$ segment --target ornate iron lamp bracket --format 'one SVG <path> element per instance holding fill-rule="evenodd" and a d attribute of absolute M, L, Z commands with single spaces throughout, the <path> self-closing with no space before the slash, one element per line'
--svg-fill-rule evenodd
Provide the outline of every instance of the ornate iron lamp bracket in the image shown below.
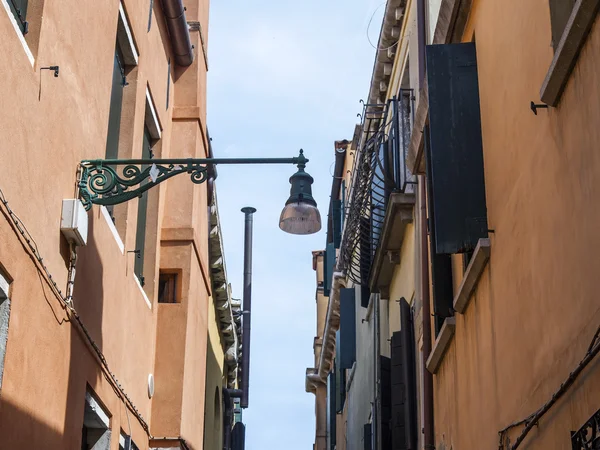
<path fill-rule="evenodd" d="M 141 197 L 143 193 L 164 181 L 174 176 L 185 173 L 189 174 L 192 182 L 199 185 L 208 179 L 210 165 L 227 164 L 293 164 L 304 167 L 308 160 L 300 149 L 299 157 L 289 158 L 200 158 L 178 159 L 120 159 L 98 160 L 85 160 L 81 162 L 81 177 L 78 184 L 81 200 L 86 210 L 90 210 L 93 204 L 109 206 L 124 203 L 136 197 Z"/>
<path fill-rule="evenodd" d="M 600 410 L 596 411 L 590 418 L 577 432 L 571 432 L 572 450 L 594 450 L 600 448 Z"/>

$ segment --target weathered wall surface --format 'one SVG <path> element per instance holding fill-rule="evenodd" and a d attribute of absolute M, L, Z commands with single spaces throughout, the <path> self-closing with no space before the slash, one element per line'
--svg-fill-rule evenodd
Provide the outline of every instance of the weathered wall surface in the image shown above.
<path fill-rule="evenodd" d="M 600 220 L 600 211 L 594 205 L 600 193 L 599 117 L 600 29 L 596 22 L 582 51 L 558 108 L 539 111 L 536 117 L 528 107 L 530 100 L 538 101 L 541 86 L 553 56 L 548 2 L 544 0 L 475 1 L 463 39 L 468 42 L 476 37 L 489 226 L 496 231 L 491 236 L 491 258 L 466 313 L 456 316 L 456 335 L 435 378 L 435 420 L 437 448 L 477 449 L 498 447 L 498 431 L 515 421 L 526 417 L 547 402 L 583 356 L 600 321 L 600 305 L 597 298 L 597 276 L 599 265 L 594 256 L 600 249 L 600 240 L 596 225 Z M 538 424 L 521 449 L 570 448 L 570 431 L 579 429 L 600 406 L 600 373 L 597 362 L 585 370 L 581 378 Z M 519 428 L 511 434 L 513 440 Z"/>
<path fill-rule="evenodd" d="M 175 436 L 185 434 L 193 448 L 202 448 L 204 384 L 208 298 L 206 188 L 199 185 L 181 193 L 199 206 L 174 211 L 164 207 L 173 179 L 150 193 L 145 271 L 146 284 L 142 290 L 133 272 L 136 227 L 137 200 L 119 209 L 118 232 L 97 205 L 89 214 L 88 246 L 79 249 L 74 305 L 116 377 L 156 436 L 161 429 L 172 429 L 168 416 L 184 416 Z M 76 170 L 81 159 L 103 158 L 105 153 L 119 2 L 97 3 L 30 0 L 31 21 L 40 25 L 26 37 L 34 60 L 32 64 L 4 7 L 0 7 L 0 54 L 4 56 L 0 69 L 2 108 L 0 112 L 0 188 L 33 237 L 57 285 L 65 292 L 69 248 L 59 230 L 62 198 L 74 198 Z M 66 314 L 3 214 L 0 218 L 0 264 L 11 278 L 11 312 L 0 402 L 0 434 L 6 447 L 62 449 L 80 448 L 85 393 L 87 384 L 111 414 L 112 449 L 117 449 L 120 429 L 131 434 L 140 450 L 148 449 L 147 435 L 130 411 L 128 421 L 123 404 L 101 370 L 100 365 L 80 331 L 66 320 Z M 155 2 L 149 31 L 149 1 L 122 0 L 139 56 L 138 64 L 128 75 L 120 134 L 120 152 L 129 157 L 141 157 L 147 88 L 151 95 L 163 134 L 154 149 L 163 156 L 183 156 L 188 152 L 205 156 L 205 60 L 199 57 L 190 69 L 175 68 L 159 2 Z M 189 275 L 181 304 L 157 305 L 158 267 L 184 269 Z M 189 227 L 183 247 L 162 258 L 160 247 L 163 214 L 185 216 L 173 227 Z M 153 401 L 171 389 L 182 389 L 192 406 L 171 402 L 165 417 L 154 414 Z M 201 20 L 205 37 L 208 24 L 208 1 L 202 0 L 200 10 L 187 20 Z M 150 373 L 155 373 L 156 393 L 152 400 L 147 394 L 147 381 Z M 188 259 L 182 266 L 161 266 L 175 263 L 179 251 Z M 40 67 L 60 65 L 59 78 Z M 180 366 L 169 369 L 162 363 L 172 356 Z M 183 354 L 170 353 L 179 344 L 187 345 Z M 175 129 L 171 118 L 177 116 L 184 129 Z M 171 78 L 170 101 L 167 108 L 167 78 Z M 179 102 L 194 109 L 181 112 Z M 169 384 L 180 377 L 182 388 Z M 188 11 L 199 8 L 188 1 Z M 191 40 L 200 41 L 197 31 Z M 185 333 L 177 337 L 180 326 Z"/>

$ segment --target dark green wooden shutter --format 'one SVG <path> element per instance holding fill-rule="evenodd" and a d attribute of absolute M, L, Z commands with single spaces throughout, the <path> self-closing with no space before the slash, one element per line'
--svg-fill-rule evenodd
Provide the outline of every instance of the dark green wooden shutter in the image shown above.
<path fill-rule="evenodd" d="M 366 450 L 372 450 L 372 423 L 368 423 L 364 425 L 363 430 L 363 449 Z"/>
<path fill-rule="evenodd" d="M 341 340 L 341 333 L 339 329 L 336 333 L 336 352 L 335 363 L 336 385 L 336 413 L 342 413 L 344 405 L 346 398 L 346 370 L 341 367 L 340 360 L 340 356 L 341 348 L 340 344 Z"/>
<path fill-rule="evenodd" d="M 351 369 L 356 359 L 356 309 L 355 288 L 342 288 L 340 291 L 340 340 L 339 344 L 340 352 L 340 367 L 343 369 Z"/>
<path fill-rule="evenodd" d="M 15 18 L 16 22 L 20 29 L 23 34 L 27 34 L 28 30 L 28 23 L 26 19 L 27 16 L 28 0 L 8 0 L 9 7 Z"/>
<path fill-rule="evenodd" d="M 138 253 L 135 258 L 134 271 L 140 282 L 144 286 L 144 263 L 146 234 L 147 216 L 148 192 L 144 192 L 138 200 L 138 210 L 136 236 L 136 249 Z M 142 157 L 144 159 L 149 159 L 151 155 L 151 138 L 148 129 L 144 126 Z M 142 171 L 148 167 L 146 166 L 142 166 Z M 149 181 L 145 181 L 139 184 L 143 185 Z"/>
<path fill-rule="evenodd" d="M 474 43 L 427 46 L 426 52 L 428 84 L 430 145 L 427 157 L 430 161 L 430 174 L 433 190 L 430 199 L 433 203 L 434 212 L 436 252 L 446 254 L 460 253 L 474 249 L 479 239 L 487 236 L 487 216 L 485 192 L 483 155 L 476 53 Z"/>
<path fill-rule="evenodd" d="M 414 335 L 414 327 L 410 307 L 403 297 L 400 301 L 401 317 L 401 331 L 393 333 L 391 344 L 391 387 L 392 409 L 392 450 L 416 450 L 418 440 L 416 394 L 416 369 Z"/>
<path fill-rule="evenodd" d="M 171 61 L 169 57 L 168 62 L 168 72 L 167 76 L 168 80 L 167 81 L 166 100 L 166 109 L 170 108 L 169 107 L 170 93 L 170 86 L 171 66 Z"/>
<path fill-rule="evenodd" d="M 114 159 L 118 158 L 119 137 L 122 111 L 122 106 L 124 82 L 124 69 L 116 49 L 113 61 L 113 71 L 109 113 L 106 152 L 106 159 Z"/>
<path fill-rule="evenodd" d="M 328 386 L 327 409 L 327 446 L 329 450 L 335 450 L 336 440 L 336 382 L 335 371 L 331 371 L 328 377 Z"/>
<path fill-rule="evenodd" d="M 342 200 L 332 200 L 332 222 L 333 242 L 336 249 L 340 247 L 342 227 L 341 219 L 342 219 L 341 213 L 342 205 Z"/>
<path fill-rule="evenodd" d="M 381 377 L 380 384 L 381 406 L 381 449 L 391 449 L 391 425 L 392 413 L 391 408 L 392 404 L 391 397 L 391 359 L 381 355 L 380 358 L 380 371 Z"/>
<path fill-rule="evenodd" d="M 329 297 L 331 287 L 333 271 L 335 266 L 336 256 L 336 250 L 334 246 L 333 242 L 327 244 L 325 253 L 324 270 L 324 295 Z"/>

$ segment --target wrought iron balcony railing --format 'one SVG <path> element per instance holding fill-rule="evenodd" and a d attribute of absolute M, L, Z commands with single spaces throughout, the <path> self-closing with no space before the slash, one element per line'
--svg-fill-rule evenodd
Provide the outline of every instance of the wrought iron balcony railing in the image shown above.
<path fill-rule="evenodd" d="M 574 450 L 600 450 L 600 409 L 576 432 L 572 432 L 571 436 L 572 448 Z"/>
<path fill-rule="evenodd" d="M 361 119 L 362 134 L 358 148 L 352 176 L 352 185 L 348 203 L 345 212 L 346 216 L 338 267 L 346 271 L 354 282 L 366 285 L 370 274 L 373 257 L 379 244 L 390 193 L 414 193 L 415 178 L 406 167 L 406 159 L 414 117 L 414 99 L 412 90 L 401 89 L 399 95 L 384 104 L 364 104 Z"/>

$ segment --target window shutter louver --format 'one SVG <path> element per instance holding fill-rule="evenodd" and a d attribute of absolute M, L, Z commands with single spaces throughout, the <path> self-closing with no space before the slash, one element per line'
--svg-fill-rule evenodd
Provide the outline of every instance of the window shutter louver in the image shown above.
<path fill-rule="evenodd" d="M 332 242 L 327 244 L 325 252 L 324 271 L 324 295 L 328 297 L 330 294 L 331 285 L 332 281 L 332 277 L 335 265 L 336 257 L 336 250 Z"/>
<path fill-rule="evenodd" d="M 134 272 L 138 278 L 142 287 L 144 284 L 144 278 L 143 274 L 144 270 L 145 243 L 146 237 L 147 210 L 148 204 L 148 192 L 144 192 L 138 200 L 138 210 L 136 236 L 136 251 L 138 251 L 135 259 L 134 268 Z M 144 126 L 143 141 L 142 159 L 149 159 L 151 154 L 151 138 L 148 129 Z M 144 185 L 149 181 L 145 181 L 139 184 L 142 186 Z M 147 169 L 147 166 L 142 166 L 141 170 Z"/>
<path fill-rule="evenodd" d="M 8 0 L 8 4 L 22 33 L 25 35 L 28 31 L 28 23 L 26 19 L 27 16 L 28 0 Z"/>
<path fill-rule="evenodd" d="M 336 331 L 336 353 L 335 362 L 336 384 L 336 413 L 342 413 L 346 397 L 346 380 L 345 376 L 346 374 L 345 369 L 342 368 L 340 363 L 341 341 L 341 330 Z"/>
<path fill-rule="evenodd" d="M 392 409 L 392 450 L 416 450 L 418 441 L 417 432 L 416 381 L 416 370 L 414 340 L 414 329 L 410 307 L 403 297 L 400 301 L 401 315 L 401 331 L 393 333 L 391 344 L 391 387 Z"/>
<path fill-rule="evenodd" d="M 356 313 L 355 288 L 344 288 L 340 290 L 340 336 L 339 345 L 340 351 L 339 355 L 340 363 L 340 368 L 345 369 L 351 369 L 356 359 Z"/>
<path fill-rule="evenodd" d="M 426 156 L 429 161 L 432 190 L 429 199 L 433 204 L 435 231 L 432 235 L 437 253 L 447 254 L 460 253 L 474 249 L 479 239 L 487 236 L 487 218 L 479 94 L 475 43 L 460 44 L 432 45 L 426 47 L 427 74 L 429 105 L 429 148 Z"/>

